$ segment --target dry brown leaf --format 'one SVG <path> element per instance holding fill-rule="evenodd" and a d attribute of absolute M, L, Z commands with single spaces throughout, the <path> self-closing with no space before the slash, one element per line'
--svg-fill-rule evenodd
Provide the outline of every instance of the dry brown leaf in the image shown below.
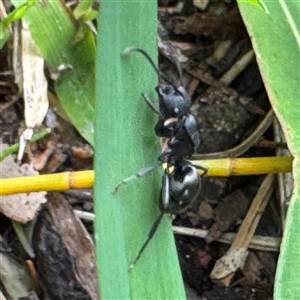
<path fill-rule="evenodd" d="M 78 280 L 90 295 L 91 299 L 95 300 L 99 300 L 98 283 L 96 265 L 96 258 L 94 246 L 91 238 L 80 220 L 74 213 L 72 208 L 66 199 L 58 193 L 51 193 L 48 198 L 47 207 L 53 219 L 56 229 L 59 233 L 70 255 L 73 259 L 73 262 L 75 266 L 74 271 Z"/>
<path fill-rule="evenodd" d="M 210 229 L 207 237 L 206 238 L 206 242 L 210 243 L 216 239 L 217 239 L 233 225 L 237 223 L 241 219 L 245 216 L 248 205 L 248 201 L 247 199 L 241 190 L 235 190 L 234 192 L 223 199 L 215 210 L 214 212 L 215 216 L 215 222 Z"/>
<path fill-rule="evenodd" d="M 206 9 L 209 2 L 209 0 L 193 0 L 193 5 L 200 9 L 200 10 L 204 11 Z"/>
<path fill-rule="evenodd" d="M 31 149 L 32 145 L 30 145 L 27 149 L 28 158 L 30 162 L 34 167 L 37 170 L 42 170 L 46 165 L 50 156 L 52 156 L 55 152 L 57 148 L 57 146 L 55 142 L 51 139 L 50 139 L 48 140 L 47 141 L 46 146 L 44 151 L 39 153 L 32 153 Z"/>
<path fill-rule="evenodd" d="M 255 283 L 260 281 L 260 276 L 262 265 L 261 261 L 260 260 L 255 253 L 251 252 L 250 251 L 246 261 L 242 271 L 247 281 L 248 281 L 252 284 L 256 284 Z"/>
<path fill-rule="evenodd" d="M 27 24 L 23 21 L 22 34 L 22 56 L 23 78 L 23 88 L 25 107 L 25 120 L 27 128 L 33 128 L 36 126 L 41 124 L 47 112 L 48 108 L 47 83 L 44 73 L 44 60 L 40 54 L 39 51 L 32 38 L 29 30 Z"/>
<path fill-rule="evenodd" d="M 213 215 L 213 210 L 211 206 L 206 201 L 202 201 L 200 205 L 197 213 L 202 219 L 207 220 L 212 219 Z"/>
<path fill-rule="evenodd" d="M 221 232 L 226 232 L 230 228 L 232 224 L 236 224 L 239 220 L 243 219 L 247 211 L 248 205 L 248 201 L 244 194 L 241 190 L 237 189 L 232 193 L 224 198 L 219 204 L 215 210 L 216 220 L 218 227 Z"/>
<path fill-rule="evenodd" d="M 221 235 L 222 237 L 223 232 L 221 232 L 219 228 L 217 223 L 214 223 L 210 228 L 208 233 L 206 237 L 205 236 L 205 240 L 207 243 L 211 243 L 216 240 L 220 238 Z"/>
<path fill-rule="evenodd" d="M 40 54 L 38 49 L 34 42 L 28 29 L 28 25 L 23 20 L 21 31 L 22 44 L 21 55 L 21 61 L 23 77 L 23 89 L 25 108 L 25 120 L 26 128 L 21 137 L 20 138 L 20 145 L 18 159 L 20 161 L 23 155 L 27 141 L 32 138 L 34 128 L 42 123 L 48 109 L 49 103 L 47 93 L 47 81 L 44 74 L 44 60 Z"/>
<path fill-rule="evenodd" d="M 46 202 L 46 197 L 45 199 L 46 192 L 35 192 L 27 194 L 26 193 L 4 196 L 0 196 L 0 211 L 8 217 L 18 222 L 25 223 L 33 219 L 37 212 L 40 208 L 42 204 Z M 11 156 L 7 156 L 0 164 L 0 174 L 1 178 L 5 178 L 27 176 L 38 175 L 38 172 L 33 169 L 32 165 L 24 164 L 20 166 L 14 162 L 14 158 Z M 8 146 L 0 144 L 1 150 Z"/>

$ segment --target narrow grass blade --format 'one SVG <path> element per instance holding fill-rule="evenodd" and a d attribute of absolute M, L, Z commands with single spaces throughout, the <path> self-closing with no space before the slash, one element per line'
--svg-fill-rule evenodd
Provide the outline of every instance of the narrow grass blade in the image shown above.
<path fill-rule="evenodd" d="M 290 200 L 285 227 L 277 269 L 274 292 L 275 299 L 295 299 L 299 298 L 300 292 L 299 277 L 300 259 L 300 237 L 299 233 L 300 223 L 300 207 L 299 188 L 300 184 L 299 169 L 299 163 L 300 141 L 299 137 L 300 119 L 300 25 L 300 6 L 299 1 L 291 1 L 275 0 L 266 2 L 270 13 L 268 15 L 253 7 L 244 3 L 240 3 L 239 6 L 254 48 L 261 73 L 273 108 L 284 130 L 290 151 L 295 157 L 293 165 L 294 185 L 293 197 Z"/>
<path fill-rule="evenodd" d="M 133 269 L 129 272 L 128 267 L 133 262 L 146 239 L 151 226 L 159 214 L 157 202 L 161 185 L 161 174 L 159 170 L 120 187 L 117 193 L 112 193 L 116 185 L 125 178 L 146 166 L 155 165 L 159 154 L 158 139 L 155 135 L 154 128 L 157 117 L 145 103 L 142 93 L 154 98 L 154 88 L 157 83 L 156 74 L 146 59 L 136 52 L 125 57 L 121 56 L 125 48 L 132 46 L 143 47 L 155 60 L 157 45 L 157 12 L 156 1 L 103 1 L 100 8 L 97 60 L 97 105 L 95 169 L 95 207 L 96 217 L 95 226 L 100 287 L 102 299 L 184 299 L 185 295 L 170 223 L 166 215 L 163 219 L 156 234 Z"/>
<path fill-rule="evenodd" d="M 47 64 L 50 68 L 52 73 L 56 73 L 58 78 L 54 82 L 55 90 L 60 100 L 61 105 L 70 120 L 77 129 L 87 141 L 94 145 L 94 128 L 95 106 L 95 41 L 92 33 L 88 26 L 75 19 L 71 11 L 63 1 L 36 1 L 26 12 L 23 19 L 28 23 L 29 29 L 36 44 L 40 50 Z M 77 29 L 83 26 L 85 26 L 85 35 L 81 35 L 82 39 L 78 40 Z M 18 6 L 26 1 L 13 0 L 12 3 L 16 6 Z"/>

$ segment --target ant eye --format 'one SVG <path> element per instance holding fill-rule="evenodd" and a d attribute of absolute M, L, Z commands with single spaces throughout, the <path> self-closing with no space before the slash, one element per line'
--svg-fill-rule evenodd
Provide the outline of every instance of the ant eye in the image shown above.
<path fill-rule="evenodd" d="M 166 95 L 170 94 L 170 90 L 171 91 L 170 87 L 166 86 L 163 90 L 163 91 Z"/>
<path fill-rule="evenodd" d="M 180 90 L 176 89 L 174 92 L 175 97 L 176 96 L 180 96 L 184 98 L 184 97 Z"/>

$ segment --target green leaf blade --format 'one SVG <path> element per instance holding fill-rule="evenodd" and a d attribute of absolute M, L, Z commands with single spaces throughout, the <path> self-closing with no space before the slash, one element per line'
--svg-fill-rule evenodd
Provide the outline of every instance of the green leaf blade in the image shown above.
<path fill-rule="evenodd" d="M 268 8 L 263 1 L 259 0 L 237 0 L 238 3 L 248 3 L 252 5 L 256 6 L 263 10 L 265 13 L 269 14 L 269 12 Z"/>
<path fill-rule="evenodd" d="M 76 21 L 71 11 L 65 5 L 63 1 L 36 1 L 26 12 L 23 19 L 28 23 L 29 29 L 36 44 L 39 48 L 47 64 L 52 70 L 52 72 L 58 72 L 58 68 L 64 65 L 70 66 L 59 73 L 59 77 L 54 83 L 55 89 L 60 101 L 62 107 L 70 120 L 87 141 L 94 145 L 94 127 L 95 105 L 95 43 L 93 35 L 89 29 L 86 30 L 86 35 L 79 41 L 75 43 L 75 39 L 77 31 L 77 26 Z M 20 1 L 12 0 L 14 5 L 20 4 Z"/>
<path fill-rule="evenodd" d="M 123 179 L 145 167 L 157 164 L 157 158 L 159 154 L 158 139 L 155 135 L 154 128 L 157 117 L 149 108 L 141 96 L 142 91 L 153 99 L 157 80 L 155 72 L 145 58 L 137 52 L 123 58 L 122 53 L 127 47 L 136 46 L 144 48 L 152 58 L 156 58 L 156 33 L 157 11 L 156 2 L 150 1 L 118 1 L 102 3 L 99 18 L 97 77 L 97 106 L 95 170 L 96 174 L 96 199 L 95 208 L 97 217 L 95 226 L 96 234 L 98 265 L 101 296 L 105 299 L 184 299 L 185 295 L 170 222 L 166 215 L 156 234 L 133 269 L 128 271 L 129 266 L 137 255 L 159 213 L 158 201 L 161 184 L 161 169 L 151 174 L 122 186 L 116 194 L 112 194 L 114 187 Z M 110 226 L 115 229 L 108 232 Z"/>
<path fill-rule="evenodd" d="M 300 6 L 299 2 L 277 0 L 268 3 L 270 14 L 266 15 L 248 5 L 241 3 L 239 5 L 241 13 L 252 41 L 261 73 L 273 108 L 283 128 L 288 144 L 290 150 L 294 157 L 294 187 L 293 196 L 290 201 L 277 269 L 274 291 L 275 299 L 295 299 L 299 297 L 300 291 L 299 280 L 300 258 L 300 238 L 299 234 L 300 218 L 300 207 L 299 188 L 300 184 L 299 171 L 299 163 L 300 141 L 299 137 L 300 119 L 300 41 L 300 28 L 299 24 L 300 16 Z"/>

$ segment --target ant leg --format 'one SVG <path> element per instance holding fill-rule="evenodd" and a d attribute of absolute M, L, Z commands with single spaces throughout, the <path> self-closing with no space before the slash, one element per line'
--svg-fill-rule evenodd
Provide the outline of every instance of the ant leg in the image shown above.
<path fill-rule="evenodd" d="M 204 171 L 203 172 L 200 176 L 202 177 L 206 175 L 208 171 L 208 168 L 204 167 L 204 166 L 192 164 L 192 166 L 193 166 L 197 169 Z"/>
<path fill-rule="evenodd" d="M 140 170 L 135 174 L 131 175 L 128 177 L 124 179 L 116 185 L 112 192 L 114 194 L 116 193 L 121 186 L 137 179 L 141 177 L 143 177 L 155 170 L 162 164 L 160 163 L 154 166 L 146 167 Z"/>
<path fill-rule="evenodd" d="M 153 101 L 144 94 L 142 92 L 142 95 L 146 103 L 151 109 L 154 112 L 161 118 L 163 118 L 163 117 L 161 113 Z"/>
<path fill-rule="evenodd" d="M 139 251 L 137 256 L 134 261 L 130 264 L 129 269 L 129 270 L 133 269 L 135 265 L 138 261 L 146 248 L 148 244 L 154 236 L 158 228 L 159 224 L 160 224 L 164 214 L 164 212 L 161 212 L 160 214 L 153 224 L 148 234 L 148 238 L 146 240 Z"/>

